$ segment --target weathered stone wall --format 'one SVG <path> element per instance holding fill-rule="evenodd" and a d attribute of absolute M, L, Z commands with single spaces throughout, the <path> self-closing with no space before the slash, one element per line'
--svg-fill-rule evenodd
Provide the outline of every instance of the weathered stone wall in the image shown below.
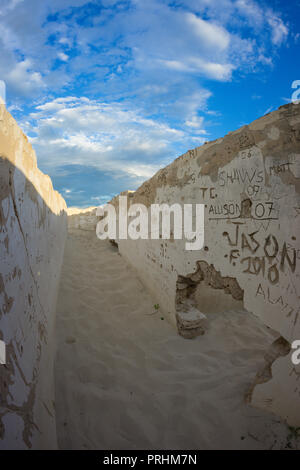
<path fill-rule="evenodd" d="M 96 231 L 96 227 L 98 220 L 96 213 L 97 207 L 90 207 L 85 209 L 73 207 L 67 208 L 68 224 L 68 230 L 77 229 L 93 231 Z"/>
<path fill-rule="evenodd" d="M 67 229 L 66 206 L 65 201 L 53 188 L 50 178 L 38 170 L 35 154 L 27 139 L 3 105 L 0 105 L 0 339 L 6 343 L 6 365 L 0 365 L 0 449 L 57 448 L 56 433 L 53 370 L 54 351 L 55 347 L 54 330 L 56 299 L 65 239 Z"/>
<path fill-rule="evenodd" d="M 170 315 L 171 321 L 178 321 L 178 311 L 200 321 L 193 313 L 195 303 L 204 314 L 221 306 L 229 297 L 257 316 L 268 326 L 272 328 L 290 344 L 295 339 L 300 339 L 300 307 L 299 303 L 300 285 L 300 184 L 300 105 L 289 104 L 219 139 L 187 152 L 142 185 L 130 198 L 130 204 L 142 203 L 149 207 L 153 203 L 205 204 L 205 247 L 199 251 L 185 251 L 185 240 L 117 240 L 120 252 L 137 270 L 143 281 L 153 293 L 154 300 Z M 270 367 L 267 392 L 265 382 L 255 388 L 265 387 L 256 403 L 280 414 L 291 422 L 300 424 L 300 371 L 291 362 L 289 354 Z M 284 371 L 282 375 L 269 381 L 274 369 Z M 112 201 L 118 206 L 118 197 Z"/>

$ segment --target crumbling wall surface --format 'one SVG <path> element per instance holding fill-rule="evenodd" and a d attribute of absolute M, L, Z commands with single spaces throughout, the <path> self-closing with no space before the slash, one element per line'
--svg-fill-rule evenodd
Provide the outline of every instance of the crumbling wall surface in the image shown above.
<path fill-rule="evenodd" d="M 204 248 L 198 251 L 185 251 L 185 240 L 117 240 L 120 252 L 136 268 L 145 284 L 152 290 L 155 301 L 170 315 L 171 320 L 175 321 L 183 297 L 177 293 L 181 289 L 187 298 L 195 288 L 195 279 L 211 293 L 210 302 L 214 304 L 214 292 L 222 292 L 227 296 L 237 292 L 237 300 L 243 302 L 245 308 L 254 314 L 291 344 L 294 339 L 300 339 L 300 306 L 299 302 L 300 286 L 300 184 L 300 104 L 289 104 L 219 139 L 187 152 L 146 182 L 132 195 L 130 203 L 142 203 L 149 207 L 154 203 L 205 204 L 205 237 Z M 281 379 L 273 377 L 274 386 L 269 399 L 269 409 L 289 418 L 291 413 L 291 407 L 285 408 L 284 401 L 291 401 L 299 426 L 300 422 L 300 387 L 299 372 L 288 356 L 280 360 L 280 367 L 273 363 L 272 370 L 279 374 L 285 363 L 285 376 L 291 377 L 290 395 L 276 401 L 272 395 Z"/>
<path fill-rule="evenodd" d="M 70 207 L 67 209 L 68 223 L 68 228 L 71 232 L 72 229 L 79 229 L 83 230 L 96 231 L 96 227 L 97 225 L 98 219 L 96 215 L 97 207 L 91 207 L 84 209 L 82 208 Z"/>
<path fill-rule="evenodd" d="M 38 169 L 35 154 L 27 139 L 2 104 L 0 110 L 0 339 L 6 343 L 6 364 L 0 364 L 0 449 L 51 449 L 57 447 L 53 374 L 54 344 L 54 330 L 56 299 L 67 226 L 65 201 L 53 188 L 50 178 Z"/>

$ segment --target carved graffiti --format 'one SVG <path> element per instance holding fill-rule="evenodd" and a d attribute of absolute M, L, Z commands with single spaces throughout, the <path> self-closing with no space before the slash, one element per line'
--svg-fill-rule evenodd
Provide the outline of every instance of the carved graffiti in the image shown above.
<path fill-rule="evenodd" d="M 210 199 L 214 199 L 218 196 L 217 195 L 215 192 L 215 188 L 213 187 L 207 188 L 209 187 L 201 187 L 199 188 L 202 194 L 203 200 L 207 195 Z"/>
<path fill-rule="evenodd" d="M 215 205 L 211 204 L 209 207 L 209 212 L 208 210 L 209 215 L 215 215 L 213 216 L 222 215 L 225 217 L 228 216 L 234 216 L 234 215 L 239 217 L 241 212 L 241 208 L 240 204 L 236 203 L 227 203 L 223 204 Z"/>
<path fill-rule="evenodd" d="M 221 187 L 238 182 L 240 185 L 241 183 L 258 184 L 263 183 L 264 177 L 264 170 L 260 170 L 257 168 L 250 169 L 240 168 L 236 168 L 232 170 L 224 170 L 219 172 L 219 184 Z"/>
<path fill-rule="evenodd" d="M 288 171 L 291 168 L 289 168 L 292 163 L 291 162 L 287 162 L 285 163 L 279 164 L 271 166 L 270 165 L 269 172 L 270 175 L 277 174 L 279 173 Z"/>
<path fill-rule="evenodd" d="M 260 274 L 265 278 L 273 285 L 279 283 L 280 272 L 285 272 L 287 267 L 293 273 L 295 272 L 297 259 L 297 250 L 290 245 L 284 242 L 281 248 L 275 235 L 271 234 L 264 238 L 263 242 L 259 241 L 257 236 L 258 230 L 250 233 L 242 231 L 243 222 L 233 222 L 235 229 L 231 235 L 227 231 L 223 232 L 223 237 L 227 238 L 228 246 L 233 248 L 224 256 L 229 259 L 229 263 L 235 266 L 238 260 L 244 268 L 243 273 L 254 275 L 256 276 Z M 257 253 L 259 249 L 261 253 Z"/>
<path fill-rule="evenodd" d="M 295 326 L 299 318 L 300 310 L 300 305 L 295 306 L 291 306 L 289 296 L 287 299 L 281 292 L 280 294 L 272 292 L 272 287 L 267 286 L 263 286 L 262 283 L 259 283 L 256 290 L 255 297 L 261 296 L 264 300 L 266 302 L 270 304 L 279 306 L 281 311 L 286 314 L 286 317 L 290 317 L 293 315 L 294 317 L 293 322 Z"/>
<path fill-rule="evenodd" d="M 278 220 L 278 215 L 277 211 L 274 207 L 274 203 L 271 201 L 257 202 L 253 202 L 249 199 L 245 199 L 239 203 L 235 202 L 229 202 L 222 204 L 212 204 L 208 205 L 208 212 L 209 220 L 215 220 L 224 219 L 222 220 L 245 218 L 251 218 L 255 220 Z M 204 187 L 199 189 L 205 189 Z"/>

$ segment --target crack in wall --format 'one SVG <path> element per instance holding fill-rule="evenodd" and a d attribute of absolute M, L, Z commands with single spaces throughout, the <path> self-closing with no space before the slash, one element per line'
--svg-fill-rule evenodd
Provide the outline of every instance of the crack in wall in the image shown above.
<path fill-rule="evenodd" d="M 40 308 L 41 308 L 41 312 L 44 318 L 45 323 L 47 323 L 47 318 L 42 304 L 39 296 L 37 280 L 35 278 L 32 267 L 31 268 L 30 258 L 28 250 L 26 243 L 26 239 L 21 223 L 16 203 L 12 180 L 12 171 L 10 167 L 9 172 L 9 182 L 10 192 L 12 200 L 14 211 L 22 237 L 26 254 L 30 273 L 34 284 L 35 285 L 36 293 Z"/>
<path fill-rule="evenodd" d="M 7 179 L 1 178 L 1 199 L 11 198 L 13 212 L 22 238 L 28 266 L 28 270 L 36 292 L 36 297 L 39 307 L 39 314 L 43 318 L 38 323 L 37 330 L 39 334 L 39 340 L 36 349 L 37 353 L 33 365 L 31 382 L 27 381 L 24 373 L 19 363 L 13 343 L 13 340 L 6 344 L 6 364 L 1 366 L 0 385 L 0 439 L 4 440 L 5 434 L 5 426 L 3 420 L 4 416 L 11 413 L 17 415 L 23 420 L 24 426 L 22 434 L 24 442 L 28 448 L 32 447 L 31 439 L 35 428 L 39 432 L 38 425 L 34 422 L 33 413 L 34 406 L 36 402 L 36 389 L 38 381 L 42 347 L 41 342 L 47 343 L 47 318 L 38 291 L 38 283 L 36 279 L 30 262 L 30 258 L 25 236 L 17 207 L 13 183 L 13 170 L 10 163 L 7 159 L 2 159 L 1 162 L 4 167 L 4 177 L 8 167 L 8 172 Z M 26 399 L 22 405 L 17 405 L 9 401 L 15 402 L 14 397 L 10 391 L 18 376 L 26 386 Z M 0 273 L 0 293 L 4 293 L 4 298 L 6 307 L 2 309 L 5 314 L 9 313 L 13 305 L 14 299 L 8 296 L 5 290 L 5 283 L 2 275 Z M 4 226 L 8 223 L 9 211 L 6 218 L 1 206 L 0 220 L 1 225 Z M 36 317 L 36 311 L 35 306 L 31 299 L 31 295 L 27 298 Z M 0 330 L 0 336 L 3 337 L 3 333 Z M 23 346 L 21 346 L 21 355 L 23 351 Z"/>
<path fill-rule="evenodd" d="M 38 170 L 35 155 L 27 139 L 5 108 L 0 106 L 0 141 L 0 227 L 2 244 L 1 255 L 3 266 L 0 282 L 1 308 L 0 312 L 1 326 L 5 323 L 0 334 L 6 344 L 6 364 L 0 367 L 0 435 L 1 447 L 32 448 L 35 444 L 56 446 L 55 427 L 55 413 L 51 416 L 52 409 L 48 402 L 53 393 L 52 386 L 53 372 L 47 369 L 52 362 L 52 353 L 49 343 L 53 333 L 47 330 L 52 323 L 52 309 L 57 287 L 57 269 L 60 265 L 61 252 L 66 234 L 66 204 L 58 192 L 54 191 L 50 177 Z M 44 270 L 40 278 L 38 271 L 39 267 Z M 50 258 L 53 253 L 54 264 Z"/>
<path fill-rule="evenodd" d="M 33 429 L 40 430 L 34 420 L 33 415 L 33 411 L 35 400 L 35 395 L 38 375 L 36 373 L 38 365 L 40 361 L 40 354 L 38 355 L 35 366 L 33 370 L 33 381 L 28 383 L 18 362 L 16 353 L 12 341 L 6 345 L 6 364 L 1 367 L 0 390 L 0 439 L 4 440 L 5 434 L 5 427 L 3 421 L 4 416 L 10 413 L 14 413 L 20 417 L 23 421 L 24 427 L 22 435 L 24 443 L 30 448 L 33 446 L 30 440 L 33 434 Z M 16 374 L 16 368 L 18 369 L 21 378 L 25 385 L 29 390 L 26 401 L 21 405 L 19 406 L 13 403 L 9 403 L 9 399 L 15 400 L 10 391 L 10 386 L 14 385 Z"/>

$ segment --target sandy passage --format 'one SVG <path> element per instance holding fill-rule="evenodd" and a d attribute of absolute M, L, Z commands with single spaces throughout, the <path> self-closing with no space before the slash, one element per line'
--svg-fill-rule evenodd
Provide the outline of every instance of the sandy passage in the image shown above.
<path fill-rule="evenodd" d="M 69 234 L 65 251 L 57 314 L 56 405 L 59 448 L 64 449 L 144 449 L 284 448 L 287 441 L 287 426 L 276 417 L 245 405 L 242 397 L 262 361 L 263 351 L 266 347 L 266 338 L 270 344 L 275 337 L 252 316 L 243 312 L 228 312 L 221 314 L 211 314 L 209 331 L 204 336 L 191 340 L 182 339 L 159 311 L 153 315 L 155 300 L 145 289 L 133 270 L 109 243 L 98 240 L 94 232 L 76 230 Z"/>

